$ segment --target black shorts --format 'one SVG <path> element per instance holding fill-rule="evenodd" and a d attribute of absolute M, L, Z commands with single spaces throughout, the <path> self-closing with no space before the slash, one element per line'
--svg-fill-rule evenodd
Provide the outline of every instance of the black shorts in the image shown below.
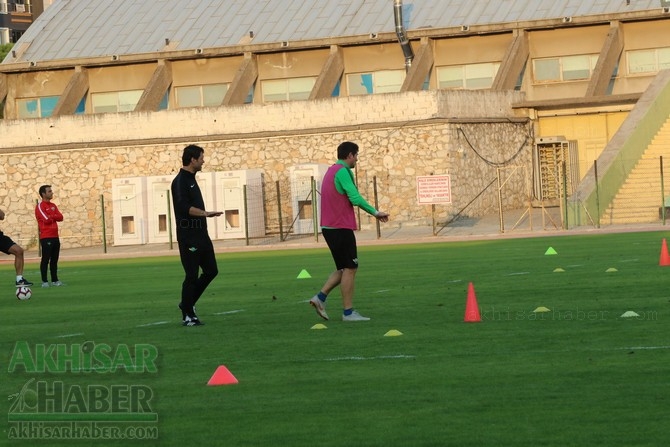
<path fill-rule="evenodd" d="M 13 240 L 0 231 L 0 251 L 4 253 L 9 255 L 10 254 L 9 250 L 15 243 Z"/>
<path fill-rule="evenodd" d="M 330 250 L 336 266 L 336 269 L 340 270 L 345 268 L 354 269 L 358 269 L 357 246 L 354 231 L 349 229 L 334 229 L 322 228 L 322 234 Z"/>

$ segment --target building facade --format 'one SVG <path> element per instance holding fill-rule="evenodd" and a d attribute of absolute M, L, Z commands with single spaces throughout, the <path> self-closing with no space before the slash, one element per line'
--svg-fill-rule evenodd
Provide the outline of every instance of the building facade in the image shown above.
<path fill-rule="evenodd" d="M 438 219 L 445 222 L 461 212 L 473 216 L 530 202 L 538 206 L 557 206 L 563 194 L 554 179 L 571 177 L 568 194 L 573 194 L 659 74 L 670 67 L 670 13 L 663 1 L 622 2 L 614 6 L 590 1 L 577 8 L 569 2 L 515 1 L 511 11 L 481 12 L 499 2 L 429 1 L 343 1 L 338 7 L 310 1 L 291 8 L 279 0 L 260 1 L 254 17 L 244 2 L 201 1 L 198 12 L 169 11 L 169 2 L 156 2 L 153 12 L 145 3 L 127 0 L 113 3 L 124 24 L 130 21 L 127 11 L 134 10 L 139 20 L 124 27 L 110 14 L 105 26 L 100 23 L 111 3 L 90 1 L 86 10 L 75 2 L 56 2 L 37 30 L 24 36 L 0 66 L 0 97 L 4 111 L 0 150 L 8 156 L 0 175 L 22 193 L 1 203 L 4 208 L 18 209 L 33 196 L 34 182 L 61 184 L 61 195 L 91 229 L 80 238 L 72 230 L 72 245 L 100 243 L 102 206 L 113 216 L 112 179 L 174 174 L 181 145 L 200 141 L 207 150 L 210 170 L 261 169 L 267 182 L 289 180 L 290 166 L 332 162 L 337 139 L 352 139 L 365 143 L 358 178 L 386 182 L 380 205 L 406 224 L 428 224 L 431 210 L 417 203 L 417 176 L 450 174 L 455 200 L 437 208 Z M 557 153 L 569 166 L 547 165 Z M 265 215 L 268 233 L 280 225 Z M 17 211 L 17 223 L 26 217 Z M 500 181 L 511 174 L 514 181 Z"/>
<path fill-rule="evenodd" d="M 23 34 L 33 22 L 46 8 L 52 4 L 54 0 L 0 0 L 0 45 L 8 44 L 17 42 Z"/>

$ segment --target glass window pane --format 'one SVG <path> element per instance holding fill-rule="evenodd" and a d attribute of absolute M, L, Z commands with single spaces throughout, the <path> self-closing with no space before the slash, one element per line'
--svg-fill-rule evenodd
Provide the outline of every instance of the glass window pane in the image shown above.
<path fill-rule="evenodd" d="M 253 102 L 255 90 L 256 83 L 253 84 L 255 85 L 252 85 L 244 102 L 246 104 L 252 104 Z"/>
<path fill-rule="evenodd" d="M 117 93 L 100 93 L 92 94 L 91 98 L 93 113 L 106 113 L 115 112 L 118 110 L 117 101 Z"/>
<path fill-rule="evenodd" d="M 288 100 L 287 93 L 287 85 L 286 80 L 283 79 L 279 80 L 273 80 L 263 81 L 261 85 L 263 93 L 262 97 L 264 102 L 283 101 Z"/>
<path fill-rule="evenodd" d="M 201 86 L 189 86 L 187 87 L 179 87 L 175 88 L 176 94 L 176 100 L 178 108 L 187 107 L 198 107 L 202 106 L 201 97 Z"/>
<path fill-rule="evenodd" d="M 118 96 L 119 112 L 125 112 L 134 110 L 143 92 L 142 90 L 135 90 L 133 91 L 126 91 L 118 92 Z"/>
<path fill-rule="evenodd" d="M 54 110 L 59 98 L 58 96 L 54 96 L 50 97 L 46 97 L 40 98 L 40 117 L 48 117 L 52 116 Z"/>
<path fill-rule="evenodd" d="M 405 77 L 405 72 L 402 70 L 394 70 L 392 71 L 380 71 L 375 73 L 374 80 L 375 81 L 374 92 L 378 93 L 399 92 Z"/>
<path fill-rule="evenodd" d="M 588 79 L 590 76 L 590 56 L 580 55 L 582 56 L 569 56 L 561 58 L 562 66 L 562 79 L 566 81 L 571 80 L 579 80 Z"/>
<path fill-rule="evenodd" d="M 438 88 L 442 89 L 464 88 L 463 71 L 463 66 L 451 66 L 449 67 L 439 67 L 437 71 Z"/>
<path fill-rule="evenodd" d="M 483 89 L 492 87 L 494 76 L 494 69 L 493 64 L 489 63 L 483 64 L 473 64 L 465 66 L 465 87 L 469 89 Z"/>
<path fill-rule="evenodd" d="M 315 82 L 315 78 L 297 78 L 288 80 L 288 94 L 289 100 L 307 100 L 314 86 Z"/>
<path fill-rule="evenodd" d="M 661 70 L 670 69 L 670 48 L 660 48 L 662 49 L 658 49 L 658 69 Z"/>
<path fill-rule="evenodd" d="M 84 96 L 80 102 L 76 110 L 75 109 L 75 114 L 84 114 L 85 112 L 86 96 Z"/>
<path fill-rule="evenodd" d="M 22 119 L 25 118 L 39 118 L 38 102 L 37 99 L 18 99 L 17 102 L 18 113 L 18 117 Z"/>
<path fill-rule="evenodd" d="M 340 95 L 341 82 L 339 79 L 335 86 L 331 95 L 333 97 L 339 97 Z"/>
<path fill-rule="evenodd" d="M 354 95 L 364 95 L 373 93 L 373 77 L 371 73 L 362 73 L 358 74 L 353 74 L 347 75 L 348 94 L 351 96 Z"/>
<path fill-rule="evenodd" d="M 533 61 L 534 63 L 534 74 L 535 80 L 540 82 L 545 81 L 560 81 L 560 65 L 558 59 L 538 59 Z"/>
<path fill-rule="evenodd" d="M 203 106 L 221 106 L 224 98 L 228 89 L 228 84 L 213 84 L 211 85 L 206 85 L 202 86 L 203 96 Z"/>
<path fill-rule="evenodd" d="M 628 52 L 629 74 L 639 73 L 656 72 L 655 50 L 640 50 L 638 51 L 632 51 Z"/>
<path fill-rule="evenodd" d="M 158 107 L 158 110 L 166 110 L 168 109 L 169 97 L 169 88 L 168 90 L 165 94 Z"/>

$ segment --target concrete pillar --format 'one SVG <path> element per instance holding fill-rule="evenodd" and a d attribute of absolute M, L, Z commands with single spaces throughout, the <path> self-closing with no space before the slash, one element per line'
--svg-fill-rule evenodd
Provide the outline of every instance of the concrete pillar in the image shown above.
<path fill-rule="evenodd" d="M 428 75 L 434 64 L 434 57 L 432 44 L 432 40 L 428 38 L 422 38 L 420 47 L 414 58 L 410 69 L 407 74 L 400 91 L 402 92 L 413 91 L 421 91 Z"/>
<path fill-rule="evenodd" d="M 623 33 L 619 22 L 615 21 L 610 24 L 610 29 L 602 48 L 588 86 L 585 96 L 589 97 L 606 95 L 608 90 L 611 79 L 622 52 L 624 44 Z"/>
<path fill-rule="evenodd" d="M 87 69 L 82 67 L 76 67 L 74 72 L 58 101 L 52 115 L 53 116 L 71 115 L 75 113 L 78 106 L 86 94 L 89 88 L 88 75 Z"/>
<path fill-rule="evenodd" d="M 309 100 L 313 100 L 321 98 L 326 98 L 331 97 L 332 93 L 338 82 L 341 78 L 344 71 L 344 64 L 342 52 L 340 47 L 336 45 L 332 45 L 330 49 L 330 54 L 321 71 L 310 94 Z"/>
<path fill-rule="evenodd" d="M 243 62 L 239 68 L 223 100 L 223 105 L 239 105 L 244 104 L 250 90 L 253 86 L 258 76 L 257 56 L 252 53 L 245 53 Z"/>
<path fill-rule="evenodd" d="M 513 90 L 527 62 L 529 55 L 529 46 L 527 34 L 524 30 L 515 30 L 513 38 L 504 56 L 500 67 L 492 85 L 492 90 L 496 91 L 509 90 Z"/>
<path fill-rule="evenodd" d="M 159 60 L 156 68 L 150 80 L 144 90 L 134 110 L 135 111 L 157 111 L 172 82 L 171 62 L 163 60 Z"/>

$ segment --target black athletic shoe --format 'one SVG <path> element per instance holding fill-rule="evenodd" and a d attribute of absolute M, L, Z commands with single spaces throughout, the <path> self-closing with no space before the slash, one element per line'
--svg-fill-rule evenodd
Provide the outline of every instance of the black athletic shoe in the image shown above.
<path fill-rule="evenodd" d="M 28 287 L 33 286 L 33 283 L 24 278 L 23 277 L 20 281 L 16 281 L 16 287 Z"/>
<path fill-rule="evenodd" d="M 198 326 L 205 325 L 196 317 L 187 315 L 184 320 L 183 322 L 183 326 L 191 327 L 192 326 Z"/>

